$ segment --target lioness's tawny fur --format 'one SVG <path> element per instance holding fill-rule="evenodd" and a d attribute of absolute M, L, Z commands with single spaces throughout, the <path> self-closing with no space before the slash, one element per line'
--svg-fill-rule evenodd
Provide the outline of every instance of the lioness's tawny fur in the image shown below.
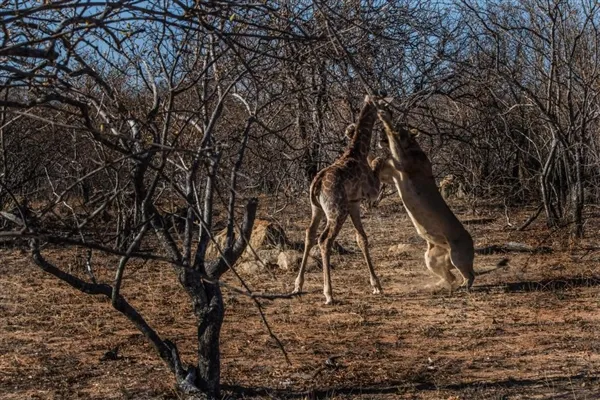
<path fill-rule="evenodd" d="M 379 103 L 378 115 L 384 126 L 392 155 L 391 159 L 377 161 L 383 164 L 378 175 L 382 182 L 391 179 L 396 186 L 408 213 L 419 235 L 428 242 L 428 248 L 425 254 L 425 261 L 428 269 L 442 279 L 437 284 L 452 290 L 464 284 L 468 288 L 472 286 L 475 276 L 473 267 L 474 253 L 473 241 L 470 235 L 450 209 L 439 192 L 433 175 L 431 162 L 416 140 L 416 133 L 401 126 L 393 127 L 391 113 L 384 103 Z M 451 271 L 452 267 L 458 269 L 464 279 L 461 283 L 456 284 L 456 278 Z"/>

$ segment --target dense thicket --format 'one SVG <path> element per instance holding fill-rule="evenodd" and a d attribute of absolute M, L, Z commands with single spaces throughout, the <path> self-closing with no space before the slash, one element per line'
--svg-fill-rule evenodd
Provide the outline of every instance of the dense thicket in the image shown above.
<path fill-rule="evenodd" d="M 313 176 L 344 150 L 344 127 L 355 119 L 365 93 L 383 89 L 396 98 L 395 107 L 399 120 L 422 131 L 421 141 L 431 157 L 438 178 L 451 174 L 471 200 L 501 198 L 507 206 L 534 204 L 544 210 L 548 225 L 570 225 L 575 238 L 584 235 L 584 205 L 598 202 L 600 191 L 598 122 L 600 85 L 600 3 L 591 0 L 431 1 L 338 1 L 226 2 L 117 0 L 110 2 L 62 1 L 7 1 L 2 3 L 2 41 L 0 52 L 0 206 L 8 235 L 29 237 L 34 260 L 47 271 L 85 292 L 104 294 L 143 331 L 179 379 L 180 386 L 218 394 L 218 342 L 222 305 L 216 280 L 238 256 L 246 242 L 234 236 L 240 200 L 261 193 L 274 195 L 271 212 L 304 194 Z M 155 258 L 170 262 L 194 305 L 199 337 L 198 366 L 182 367 L 174 344 L 160 338 L 118 292 L 130 258 Z M 44 241 L 82 246 L 121 256 L 113 282 L 97 283 L 91 265 L 83 276 L 68 275 L 43 257 L 39 246 Z M 219 260 L 203 259 L 216 223 L 228 227 L 228 240 Z M 150 253 L 139 250 L 151 234 L 163 246 Z M 251 229 L 256 204 L 248 203 L 245 230 Z"/>

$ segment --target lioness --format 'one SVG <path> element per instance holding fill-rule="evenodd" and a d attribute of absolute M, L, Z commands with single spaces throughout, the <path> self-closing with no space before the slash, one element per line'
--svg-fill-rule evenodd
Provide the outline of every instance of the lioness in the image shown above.
<path fill-rule="evenodd" d="M 467 289 L 471 287 L 475 276 L 473 267 L 474 249 L 472 238 L 450 209 L 439 192 L 432 171 L 432 164 L 415 139 L 418 133 L 414 130 L 408 130 L 401 126 L 394 128 L 391 113 L 382 101 L 378 105 L 378 117 L 383 123 L 392 157 L 386 160 L 379 159 L 373 160 L 380 165 L 371 167 L 381 171 L 377 174 L 382 182 L 391 181 L 395 184 L 407 211 L 419 235 L 428 242 L 428 248 L 424 256 L 427 268 L 442 279 L 435 285 L 452 290 L 464 284 Z M 454 267 L 458 269 L 464 279 L 461 283 L 456 284 L 456 277 L 449 271 Z"/>

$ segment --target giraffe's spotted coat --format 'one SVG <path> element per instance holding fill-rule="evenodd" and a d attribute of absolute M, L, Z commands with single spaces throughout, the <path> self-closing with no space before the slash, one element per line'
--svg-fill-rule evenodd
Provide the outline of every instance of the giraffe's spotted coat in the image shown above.
<path fill-rule="evenodd" d="M 374 293 L 381 293 L 381 287 L 370 258 L 367 238 L 360 219 L 360 201 L 365 198 L 376 199 L 378 195 L 380 186 L 379 180 L 370 167 L 368 158 L 373 127 L 377 117 L 377 109 L 372 99 L 367 96 L 355 128 L 355 133 L 351 136 L 348 129 L 345 133 L 351 137 L 351 142 L 345 152 L 330 166 L 320 171 L 314 178 L 310 188 L 310 195 L 312 214 L 311 223 L 306 233 L 304 254 L 299 273 L 295 283 L 295 292 L 301 292 L 303 284 L 303 277 L 310 250 L 315 244 L 318 226 L 323 216 L 328 220 L 325 229 L 319 238 L 319 243 L 323 260 L 324 292 L 327 305 L 333 302 L 330 273 L 330 254 L 333 243 L 346 219 L 350 216 L 356 230 L 358 244 L 362 251 L 370 273 L 370 280 Z"/>

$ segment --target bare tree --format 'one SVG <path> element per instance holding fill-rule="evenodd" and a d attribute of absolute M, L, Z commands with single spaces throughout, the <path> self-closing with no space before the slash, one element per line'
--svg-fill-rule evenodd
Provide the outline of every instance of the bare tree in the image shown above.
<path fill-rule="evenodd" d="M 493 101 L 492 110 L 496 110 L 493 114 L 502 123 L 516 150 L 515 171 L 519 169 L 518 164 L 525 162 L 535 169 L 548 225 L 569 221 L 573 223 L 573 235 L 580 238 L 583 234 L 583 222 L 584 189 L 592 183 L 590 171 L 586 171 L 586 165 L 590 165 L 590 132 L 596 129 L 598 118 L 597 98 L 599 94 L 597 84 L 600 61 L 598 50 L 598 28 L 600 9 L 596 3 L 581 1 L 561 1 L 549 2 L 523 0 L 508 2 L 489 2 L 484 5 L 462 0 L 460 6 L 467 30 L 467 42 L 471 43 L 472 54 L 477 54 L 476 64 L 468 65 L 464 61 L 462 70 L 474 79 L 485 83 L 485 89 Z M 532 158 L 533 163 L 525 161 Z"/>
<path fill-rule="evenodd" d="M 309 40 L 305 35 L 279 30 L 272 20 L 278 20 L 275 9 L 266 5 L 220 4 L 204 7 L 198 3 L 123 1 L 107 3 L 64 1 L 43 3 L 18 1 L 1 13 L 5 36 L 0 50 L 2 94 L 2 149 L 3 171 L 1 190 L 5 210 L 2 215 L 15 227 L 1 236 L 29 239 L 32 259 L 43 270 L 84 293 L 107 296 L 115 309 L 126 316 L 145 336 L 176 377 L 177 386 L 186 393 L 219 397 L 220 390 L 219 336 L 224 314 L 219 278 L 231 267 L 246 247 L 256 213 L 257 201 L 248 197 L 241 224 L 238 209 L 244 195 L 238 192 L 240 174 L 251 135 L 258 129 L 269 130 L 272 93 L 263 89 L 257 76 L 269 68 L 268 61 L 278 55 L 273 45 L 280 41 Z M 176 344 L 162 337 L 122 294 L 127 267 L 135 258 L 169 263 L 193 306 L 199 340 L 196 365 L 183 365 Z M 88 248 L 86 271 L 70 272 L 44 254 L 45 244 Z M 227 239 L 216 260 L 206 259 L 206 251 L 213 234 L 215 208 L 224 210 Z M 17 172 L 28 170 L 27 160 L 11 159 L 10 146 L 25 145 L 35 163 L 31 177 Z M 94 267 L 92 252 L 119 257 L 112 272 Z M 173 213 L 183 222 L 181 236 L 171 227 Z M 36 150 L 25 138 L 44 144 L 54 143 L 60 151 L 42 146 Z M 34 193 L 27 184 L 34 180 L 39 189 Z M 34 125 L 21 124 L 33 120 Z"/>
<path fill-rule="evenodd" d="M 119 0 L 105 3 L 68 0 L 38 2 L 6 0 L 0 13 L 0 204 L 4 237 L 29 246 L 33 259 L 43 270 L 83 292 L 102 295 L 142 331 L 175 376 L 181 390 L 219 396 L 219 335 L 223 314 L 220 276 L 231 268 L 246 245 L 256 211 L 256 194 L 275 195 L 269 211 L 276 212 L 305 191 L 314 174 L 344 151 L 344 128 L 356 118 L 363 95 L 381 88 L 400 100 L 402 118 L 425 133 L 422 142 L 439 177 L 452 173 L 472 199 L 502 198 L 507 206 L 534 203 L 537 217 L 544 210 L 548 225 L 573 223 L 573 236 L 583 235 L 585 205 L 600 198 L 598 165 L 600 142 L 594 132 L 598 129 L 600 81 L 599 5 L 585 0 L 516 0 L 508 2 L 352 1 L 223 2 Z M 198 337 L 198 356 L 193 365 L 182 365 L 176 345 L 158 334 L 122 293 L 131 261 L 140 259 L 169 264 L 192 303 Z M 57 245 L 85 248 L 85 269 L 71 272 L 47 255 L 46 248 Z M 206 250 L 216 229 L 225 227 L 228 236 L 217 259 L 207 259 Z M 94 261 L 99 256 L 114 257 L 113 269 L 100 268 Z M 247 287 L 240 291 L 256 298 Z M 277 196 L 285 194 L 283 205 Z"/>

